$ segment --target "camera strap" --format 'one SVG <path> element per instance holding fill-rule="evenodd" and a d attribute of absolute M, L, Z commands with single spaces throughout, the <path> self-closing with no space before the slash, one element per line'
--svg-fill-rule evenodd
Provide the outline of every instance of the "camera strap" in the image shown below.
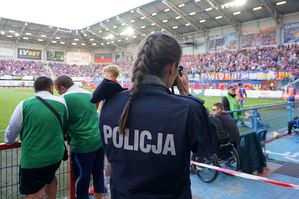
<path fill-rule="evenodd" d="M 52 106 L 45 100 L 39 96 L 36 96 L 36 100 L 37 99 L 41 102 L 55 115 L 59 122 L 63 133 L 63 139 L 65 140 L 65 130 L 64 130 L 61 118 L 59 115 L 59 114 L 53 106 Z M 64 143 L 64 154 L 63 159 L 65 162 L 68 158 L 68 152 L 67 148 L 65 144 L 65 141 Z"/>
<path fill-rule="evenodd" d="M 54 114 L 58 120 L 60 124 L 61 128 L 63 132 L 64 135 L 64 130 L 61 118 L 60 118 L 59 114 L 53 106 L 52 106 L 45 100 L 39 96 L 36 96 L 36 98 L 40 101 Z"/>

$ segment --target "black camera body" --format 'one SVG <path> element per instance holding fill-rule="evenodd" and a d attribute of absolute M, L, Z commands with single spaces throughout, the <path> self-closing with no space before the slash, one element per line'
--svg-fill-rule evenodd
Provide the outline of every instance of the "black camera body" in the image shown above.
<path fill-rule="evenodd" d="M 182 65 L 179 65 L 177 69 L 178 71 L 179 76 L 182 76 L 183 72 L 182 72 L 184 68 Z M 173 87 L 177 85 L 176 80 L 172 86 Z"/>
<path fill-rule="evenodd" d="M 182 76 L 182 72 L 184 68 L 182 65 L 179 65 L 178 68 L 178 72 L 180 76 Z"/>

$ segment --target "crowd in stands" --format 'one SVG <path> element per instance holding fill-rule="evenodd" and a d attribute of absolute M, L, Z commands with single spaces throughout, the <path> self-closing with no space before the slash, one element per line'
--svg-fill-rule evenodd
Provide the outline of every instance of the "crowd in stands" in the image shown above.
<path fill-rule="evenodd" d="M 16 76 L 20 77 L 29 76 L 34 76 L 49 75 L 49 71 L 45 68 L 41 62 L 31 61 L 24 61 L 7 59 L 3 60 L 0 59 L 0 77 L 3 76 Z"/>
<path fill-rule="evenodd" d="M 283 45 L 276 47 L 265 47 L 248 49 L 230 50 L 194 55 L 182 55 L 181 64 L 187 69 L 189 73 L 222 72 L 247 71 L 266 71 L 270 70 L 274 71 L 279 70 L 294 70 L 295 74 L 299 66 L 299 44 L 293 44 L 291 45 Z M 7 60 L 0 60 L 0 76 L 6 75 L 17 76 L 27 76 L 25 75 L 37 76 L 49 74 L 47 68 L 41 62 L 31 61 Z M 94 77 L 96 78 L 101 76 L 101 70 L 107 64 L 89 65 L 73 65 L 62 63 L 47 63 L 46 66 L 49 66 L 54 75 L 58 76 L 63 74 L 67 74 L 73 77 Z M 125 62 L 120 62 L 116 63 L 120 68 L 124 76 L 128 76 L 133 63 L 127 61 Z M 293 75 L 298 76 L 298 73 Z"/>
<path fill-rule="evenodd" d="M 184 55 L 181 60 L 181 64 L 189 70 L 189 73 L 217 72 L 251 71 L 286 70 L 292 70 L 299 67 L 299 45 L 295 44 L 291 45 L 283 45 L 276 47 L 265 47 L 250 49 L 229 50 L 195 55 Z"/>
<path fill-rule="evenodd" d="M 58 76 L 66 74 L 72 77 L 95 77 L 99 76 L 104 65 L 75 65 L 60 63 L 48 63 L 48 65 L 51 69 L 55 76 Z"/>

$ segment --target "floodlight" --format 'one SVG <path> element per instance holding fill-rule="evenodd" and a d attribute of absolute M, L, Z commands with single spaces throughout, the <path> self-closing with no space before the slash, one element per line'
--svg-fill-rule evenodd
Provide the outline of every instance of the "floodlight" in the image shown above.
<path fill-rule="evenodd" d="M 279 1 L 281 2 L 277 2 L 276 5 L 281 5 L 286 4 L 286 1 Z"/>
<path fill-rule="evenodd" d="M 262 8 L 263 7 L 259 6 L 252 9 L 255 11 L 262 9 Z"/>
<path fill-rule="evenodd" d="M 109 39 L 113 39 L 114 37 L 114 35 L 113 34 L 109 34 L 105 37 L 103 38 L 107 40 Z"/>
<path fill-rule="evenodd" d="M 130 27 L 128 28 L 119 34 L 122 35 L 130 36 L 134 34 L 134 29 Z"/>

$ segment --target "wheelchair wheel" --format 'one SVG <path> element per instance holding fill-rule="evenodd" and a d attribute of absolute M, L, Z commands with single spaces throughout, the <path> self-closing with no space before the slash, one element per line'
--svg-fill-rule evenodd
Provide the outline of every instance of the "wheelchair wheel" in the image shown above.
<path fill-rule="evenodd" d="M 240 169 L 240 160 L 239 155 L 236 149 L 232 146 L 228 149 L 227 149 L 223 152 L 220 153 L 222 154 L 217 157 L 220 159 L 218 159 L 220 167 L 236 171 Z"/>
<path fill-rule="evenodd" d="M 217 178 L 218 174 L 218 171 L 211 169 L 194 165 L 192 165 L 192 169 L 193 171 L 203 182 L 208 183 L 212 182 L 213 181 Z M 196 157 L 193 153 L 192 158 L 192 160 L 202 163 L 215 166 L 219 166 L 217 158 L 217 155 L 215 154 L 212 156 L 208 158 L 200 158 Z"/>

